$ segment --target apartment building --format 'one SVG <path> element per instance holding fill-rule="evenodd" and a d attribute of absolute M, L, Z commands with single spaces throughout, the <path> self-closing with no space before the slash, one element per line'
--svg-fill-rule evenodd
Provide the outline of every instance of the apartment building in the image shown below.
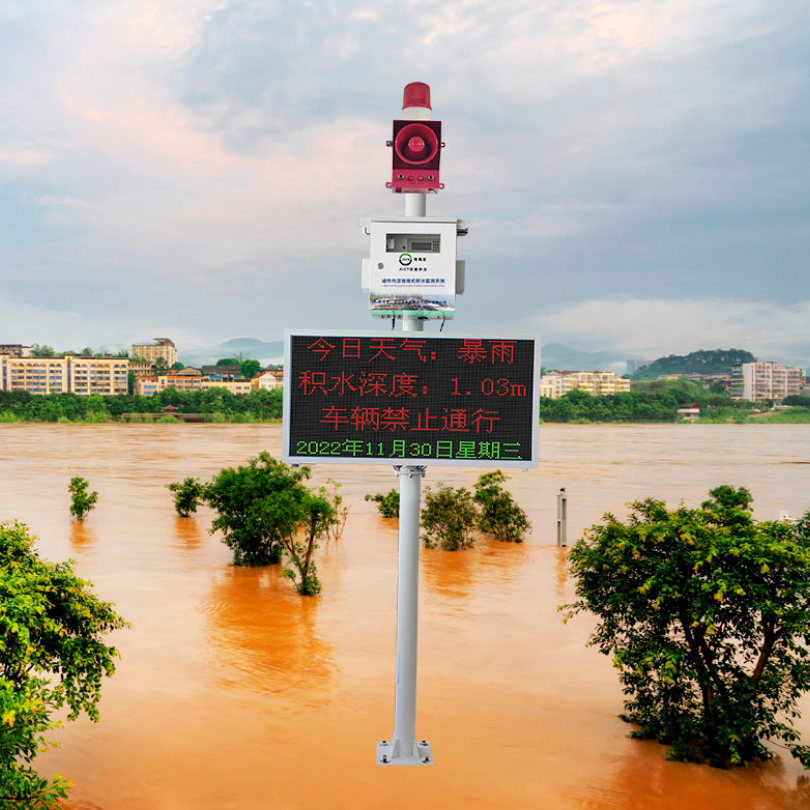
<path fill-rule="evenodd" d="M 173 341 L 168 338 L 154 338 L 154 343 L 148 344 L 133 344 L 131 348 L 131 355 L 147 361 L 154 365 L 160 357 L 166 362 L 166 366 L 170 367 L 177 362 L 177 350 Z"/>
<path fill-rule="evenodd" d="M 130 370 L 137 376 L 142 376 L 154 373 L 154 365 L 151 361 L 145 360 L 140 360 L 134 361 L 130 359 Z"/>
<path fill-rule="evenodd" d="M 74 393 L 78 395 L 100 394 L 105 395 L 127 394 L 129 362 L 127 358 L 88 358 L 71 355 L 55 358 L 15 357 L 10 355 L 0 355 L 0 391 L 25 391 L 34 394 Z"/>
<path fill-rule="evenodd" d="M 224 380 L 210 379 L 202 377 L 202 386 L 203 390 L 212 388 L 225 389 L 235 395 L 242 395 L 251 393 L 253 389 L 251 379 Z"/>
<path fill-rule="evenodd" d="M 630 381 L 621 377 L 613 372 L 599 371 L 552 371 L 545 374 L 540 381 L 540 396 L 555 399 L 561 397 L 573 390 L 582 390 L 594 396 L 601 396 L 630 391 Z"/>
<path fill-rule="evenodd" d="M 732 399 L 743 399 L 755 402 L 761 402 L 767 400 L 780 401 L 787 396 L 800 395 L 804 381 L 805 371 L 796 367 L 785 367 L 776 362 L 768 361 L 758 361 L 739 365 L 732 367 L 730 393 Z"/>
<path fill-rule="evenodd" d="M 196 375 L 184 375 L 180 373 L 168 375 L 152 375 L 139 377 L 135 383 L 135 394 L 141 396 L 152 396 L 169 388 L 179 391 L 193 391 L 217 388 L 228 390 L 233 394 L 247 394 L 253 391 L 251 380 L 233 380 L 211 379 L 207 377 Z"/>

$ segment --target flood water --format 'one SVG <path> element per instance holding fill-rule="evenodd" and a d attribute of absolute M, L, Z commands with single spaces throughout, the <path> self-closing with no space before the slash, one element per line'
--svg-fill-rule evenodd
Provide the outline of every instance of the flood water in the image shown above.
<path fill-rule="evenodd" d="M 810 427 L 784 425 L 541 426 L 542 464 L 538 470 L 514 474 L 509 485 L 535 525 L 527 544 L 513 545 L 484 540 L 468 552 L 421 551 L 418 735 L 431 741 L 437 765 L 431 768 L 382 768 L 375 765 L 375 743 L 393 733 L 397 553 L 396 523 L 379 518 L 363 495 L 397 485 L 390 467 L 317 467 L 314 480 L 338 479 L 352 511 L 343 538 L 322 548 L 317 559 L 324 592 L 316 599 L 300 598 L 276 569 L 235 569 L 226 546 L 208 532 L 212 514 L 204 509 L 193 519 L 177 519 L 166 484 L 189 475 L 205 478 L 264 449 L 280 455 L 280 426 L 249 425 L 0 425 L 0 519 L 19 518 L 38 536 L 40 553 L 49 560 L 75 558 L 78 571 L 134 625 L 113 637 L 123 656 L 114 677 L 105 681 L 98 725 L 82 719 L 60 731 L 61 748 L 36 760 L 42 774 L 61 772 L 76 782 L 69 807 L 79 810 L 240 810 L 247 808 L 445 808 L 795 810 L 810 808 L 810 785 L 789 755 L 733 772 L 664 761 L 662 746 L 628 740 L 629 727 L 618 719 L 623 697 L 609 659 L 584 646 L 591 623 L 585 616 L 563 626 L 555 606 L 574 597 L 563 553 L 555 547 L 556 493 L 563 485 L 569 493 L 569 539 L 609 511 L 626 514 L 625 502 L 650 496 L 697 505 L 718 484 L 746 485 L 754 493 L 757 518 L 771 519 L 783 509 L 797 515 L 810 506 Z M 71 475 L 85 476 L 100 500 L 84 526 L 70 522 L 67 486 Z M 471 484 L 481 471 L 432 468 L 425 483 Z M 810 744 L 810 699 L 804 698 L 799 729 Z"/>

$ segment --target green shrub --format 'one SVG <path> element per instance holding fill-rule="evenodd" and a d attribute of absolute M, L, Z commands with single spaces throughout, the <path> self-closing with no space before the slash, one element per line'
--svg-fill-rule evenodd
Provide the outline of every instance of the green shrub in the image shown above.
<path fill-rule="evenodd" d="M 94 508 L 98 498 L 98 492 L 87 493 L 87 489 L 89 485 L 88 481 L 81 477 L 72 477 L 68 489 L 72 496 L 72 502 L 70 507 L 70 511 L 74 518 L 82 522 L 87 515 Z"/>
<path fill-rule="evenodd" d="M 15 423 L 21 421 L 13 411 L 0 411 L 0 423 Z"/>
<path fill-rule="evenodd" d="M 176 416 L 170 413 L 165 413 L 160 416 L 156 421 L 157 424 L 184 424 L 184 421 Z"/>
<path fill-rule="evenodd" d="M 109 414 L 105 411 L 98 411 L 95 410 L 87 412 L 84 418 L 85 423 L 100 424 L 109 422 Z"/>
<path fill-rule="evenodd" d="M 378 511 L 383 518 L 399 518 L 400 495 L 398 490 L 392 488 L 387 494 L 378 493 L 365 495 L 365 501 L 376 502 Z"/>
<path fill-rule="evenodd" d="M 211 531 L 222 530 L 224 542 L 233 550 L 235 565 L 261 565 L 279 563 L 284 556 L 288 564 L 282 574 L 296 582 L 298 590 L 302 595 L 315 595 L 322 589 L 317 574 L 314 554 L 320 540 L 342 530 L 347 510 L 339 511 L 343 500 L 327 486 L 313 492 L 303 482 L 312 474 L 309 467 L 292 468 L 263 451 L 244 466 L 223 469 L 205 489 L 205 501 L 218 512 Z"/>
<path fill-rule="evenodd" d="M 434 548 L 438 546 L 445 550 L 453 551 L 472 547 L 475 543 L 473 531 L 477 522 L 477 514 L 471 493 L 465 488 L 456 489 L 439 484 L 435 490 L 430 487 L 425 488 L 425 504 L 421 514 L 421 525 L 424 530 L 423 541 L 426 548 Z"/>
<path fill-rule="evenodd" d="M 62 723 L 51 716 L 66 707 L 68 720 L 74 720 L 83 712 L 97 722 L 102 677 L 114 674 L 117 649 L 103 644 L 102 637 L 111 631 L 127 626 L 123 618 L 114 612 L 112 604 L 100 601 L 92 591 L 90 584 L 75 576 L 72 563 L 50 563 L 40 559 L 33 547 L 35 539 L 21 523 L 0 523 L 0 687 L 0 807 L 57 810 L 68 793 L 69 783 L 60 774 L 49 780 L 39 777 L 31 763 L 39 751 L 56 745 L 44 736 Z"/>
<path fill-rule="evenodd" d="M 186 477 L 182 483 L 174 482 L 167 485 L 167 488 L 174 493 L 174 501 L 177 514 L 182 517 L 189 517 L 192 513 L 196 513 L 198 505 L 205 498 L 205 485 L 200 482 L 197 478 L 191 477 Z"/>
<path fill-rule="evenodd" d="M 589 643 L 613 658 L 627 696 L 622 718 L 639 726 L 631 737 L 656 739 L 670 746 L 667 758 L 725 767 L 774 756 L 762 741 L 773 740 L 785 745 L 806 767 L 810 767 L 810 746 L 802 746 L 793 727 L 799 697 L 810 688 L 810 511 L 796 524 L 752 521 L 751 496 L 747 490 L 724 486 L 715 488 L 699 510 L 682 506 L 670 511 L 663 502 L 650 499 L 632 504 L 632 514 L 625 524 L 609 514 L 572 548 L 569 559 L 579 601 L 567 606 L 567 618 L 584 610 L 593 613 L 599 621 Z"/>
<path fill-rule="evenodd" d="M 478 527 L 483 533 L 491 535 L 500 541 L 521 543 L 532 526 L 525 512 L 514 501 L 510 493 L 500 485 L 509 479 L 499 470 L 496 471 L 482 475 L 474 485 L 475 493 L 473 500 L 479 507 Z"/>
<path fill-rule="evenodd" d="M 218 412 L 214 412 L 212 413 L 206 414 L 205 421 L 212 423 L 225 423 L 227 420 L 225 414 Z"/>

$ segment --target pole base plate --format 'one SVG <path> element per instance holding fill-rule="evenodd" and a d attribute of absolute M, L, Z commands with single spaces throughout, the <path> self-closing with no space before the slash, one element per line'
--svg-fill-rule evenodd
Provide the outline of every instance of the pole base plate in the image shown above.
<path fill-rule="evenodd" d="M 418 741 L 414 740 L 411 752 L 400 753 L 398 743 L 385 740 L 377 743 L 376 749 L 377 755 L 377 764 L 381 766 L 434 766 L 434 761 L 430 744 L 425 740 Z"/>

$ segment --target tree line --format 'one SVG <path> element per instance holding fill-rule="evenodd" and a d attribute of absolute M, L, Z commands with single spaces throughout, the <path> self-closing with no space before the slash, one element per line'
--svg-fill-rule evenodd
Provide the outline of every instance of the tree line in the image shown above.
<path fill-rule="evenodd" d="M 199 413 L 210 415 L 213 421 L 264 421 L 282 418 L 282 393 L 280 389 L 254 391 L 248 394 L 236 395 L 224 389 L 211 389 L 181 392 L 169 387 L 161 392 L 149 397 L 132 395 L 105 396 L 97 394 L 82 396 L 70 393 L 39 395 L 26 392 L 0 392 L 0 421 L 72 422 L 77 421 L 101 422 L 119 418 L 124 413 L 159 414 L 167 405 L 176 408 L 179 413 Z"/>
<path fill-rule="evenodd" d="M 282 389 L 259 390 L 241 396 L 222 389 L 183 391 L 168 388 L 150 397 L 127 395 L 105 396 L 94 394 L 86 397 L 70 393 L 41 395 L 24 392 L 0 392 L 0 421 L 39 421 L 43 422 L 78 421 L 102 422 L 119 418 L 123 413 L 158 414 L 169 404 L 180 413 L 200 413 L 208 415 L 211 421 L 261 421 L 276 420 L 282 417 Z M 613 395 L 593 396 L 584 391 L 575 390 L 558 399 L 540 398 L 540 419 L 548 423 L 589 422 L 629 423 L 642 422 L 676 422 L 678 408 L 691 403 L 699 405 L 704 421 L 744 421 L 756 404 L 742 400 L 732 400 L 727 393 L 707 390 L 700 384 L 685 380 L 634 382 L 634 390 Z M 788 397 L 783 404 L 807 408 L 808 397 Z"/>
<path fill-rule="evenodd" d="M 575 390 L 558 399 L 540 398 L 540 417 L 543 422 L 674 422 L 678 419 L 677 410 L 684 405 L 695 403 L 709 419 L 713 413 L 724 421 L 737 412 L 744 419 L 754 406 L 751 402 L 731 399 L 728 393 L 708 390 L 699 384 L 687 380 L 635 382 L 632 391 L 603 396 L 593 396 L 585 391 Z"/>

